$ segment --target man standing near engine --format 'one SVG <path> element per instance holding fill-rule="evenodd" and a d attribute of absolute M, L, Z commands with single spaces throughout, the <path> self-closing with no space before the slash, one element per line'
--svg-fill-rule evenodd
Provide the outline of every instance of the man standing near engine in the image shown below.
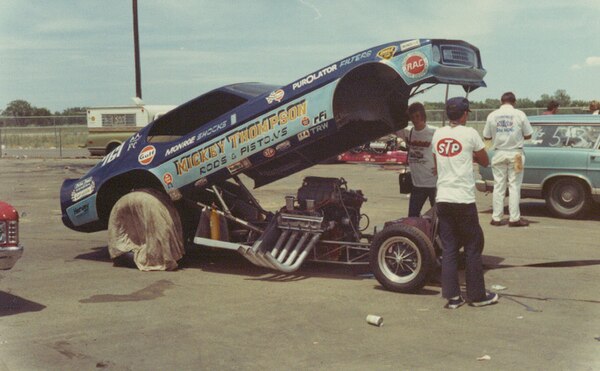
<path fill-rule="evenodd" d="M 469 110 L 469 101 L 462 97 L 455 97 L 448 100 L 446 104 L 446 112 L 451 124 L 436 130 L 433 136 L 433 151 L 437 172 L 437 189 L 436 204 L 439 226 L 439 234 L 442 246 L 442 296 L 448 300 L 444 308 L 455 309 L 466 303 L 461 294 L 458 275 L 458 256 L 460 247 L 464 247 L 466 262 L 466 284 L 467 298 L 472 306 L 478 307 L 492 304 L 498 301 L 498 294 L 486 292 L 481 254 L 484 246 L 484 237 L 479 221 L 475 198 L 475 180 L 473 166 L 474 161 L 486 168 L 490 163 L 482 140 L 476 130 L 465 126 Z"/>
<path fill-rule="evenodd" d="M 509 227 L 523 227 L 528 226 L 529 222 L 521 218 L 519 205 L 520 201 L 521 187 L 523 179 L 523 168 L 525 160 L 523 149 L 524 140 L 530 139 L 533 132 L 531 125 L 524 112 L 514 108 L 516 101 L 515 95 L 511 92 L 505 92 L 501 98 L 501 107 L 489 114 L 483 132 L 484 139 L 493 141 L 491 147 L 495 151 L 492 160 L 492 168 L 494 179 L 493 202 L 493 209 L 491 225 L 496 226 L 503 226 L 504 202 L 507 186 L 509 190 Z"/>
<path fill-rule="evenodd" d="M 426 114 L 424 105 L 418 102 L 414 102 L 408 108 L 408 114 L 410 119 L 413 124 L 413 128 L 407 128 L 400 132 L 398 136 L 402 138 L 407 145 L 407 157 L 410 170 L 413 187 L 410 195 L 408 217 L 419 217 L 423 206 L 428 199 L 431 206 L 435 205 L 436 187 L 437 178 L 435 172 L 435 165 L 433 159 L 431 141 L 436 128 L 426 125 Z"/>

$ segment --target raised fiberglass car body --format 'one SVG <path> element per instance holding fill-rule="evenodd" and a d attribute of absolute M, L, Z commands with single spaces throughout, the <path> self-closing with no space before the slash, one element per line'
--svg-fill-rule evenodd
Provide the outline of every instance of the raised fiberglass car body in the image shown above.
<path fill-rule="evenodd" d="M 545 199 L 547 206 L 554 216 L 565 218 L 576 218 L 585 215 L 594 201 L 600 203 L 600 115 L 545 115 L 528 117 L 534 130 L 531 140 L 527 141 L 524 147 L 525 161 L 522 189 L 522 197 Z M 483 179 L 477 183 L 479 191 L 492 191 L 494 182 L 491 168 L 479 168 Z M 494 155 L 492 150 L 490 157 Z"/>
<path fill-rule="evenodd" d="M 68 179 L 63 184 L 60 193 L 63 223 L 74 230 L 91 232 L 105 229 L 112 206 L 121 196 L 138 187 L 152 187 L 167 193 L 174 199 L 241 173 L 253 179 L 258 187 L 304 169 L 361 144 L 398 130 L 407 125 L 406 110 L 409 98 L 431 84 L 460 84 L 468 91 L 485 85 L 483 78 L 486 72 L 482 67 L 479 50 L 467 42 L 455 40 L 414 39 L 388 43 L 368 49 L 329 65 L 284 86 L 244 83 L 221 87 L 179 106 L 147 126 L 110 153 L 81 179 Z"/>

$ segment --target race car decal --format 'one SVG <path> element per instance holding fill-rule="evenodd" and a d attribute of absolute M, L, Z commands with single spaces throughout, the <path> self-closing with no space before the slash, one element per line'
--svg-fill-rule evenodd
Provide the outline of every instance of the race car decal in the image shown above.
<path fill-rule="evenodd" d="M 266 98 L 267 102 L 270 104 L 274 102 L 281 102 L 285 94 L 284 90 L 280 89 L 279 89 L 275 91 L 274 91 L 268 96 Z"/>
<path fill-rule="evenodd" d="M 274 147 L 271 147 L 264 149 L 262 153 L 265 158 L 270 158 L 274 157 L 276 153 L 276 149 L 272 148 Z"/>
<path fill-rule="evenodd" d="M 392 45 L 378 51 L 376 55 L 380 58 L 386 60 L 387 60 L 391 59 L 394 55 L 397 49 L 397 47 L 393 45 Z"/>
<path fill-rule="evenodd" d="M 402 63 L 402 67 L 403 71 L 408 77 L 413 78 L 418 78 L 424 76 L 428 71 L 428 65 L 429 65 L 427 57 L 423 53 L 419 52 L 415 52 L 409 54 L 405 56 Z"/>
<path fill-rule="evenodd" d="M 172 173 L 165 173 L 163 177 L 163 180 L 164 182 L 167 186 L 167 188 L 172 188 L 173 186 L 173 176 L 170 174 Z"/>
<path fill-rule="evenodd" d="M 122 150 L 124 146 L 124 143 L 123 143 L 117 147 L 107 155 L 104 158 L 100 166 L 103 167 L 109 163 L 120 157 Z"/>
<path fill-rule="evenodd" d="M 300 88 L 306 85 L 310 85 L 311 84 L 322 77 L 327 75 L 337 70 L 337 64 L 334 64 L 326 67 L 319 71 L 305 77 L 297 81 L 292 84 L 292 89 L 295 90 Z"/>
<path fill-rule="evenodd" d="M 153 160 L 156 154 L 156 148 L 152 145 L 147 145 L 147 146 L 143 148 L 140 152 L 138 156 L 138 162 L 142 165 L 149 165 Z"/>
<path fill-rule="evenodd" d="M 421 44 L 419 39 L 414 39 L 416 40 L 411 40 L 400 44 L 400 51 L 406 51 L 420 46 Z"/>
<path fill-rule="evenodd" d="M 173 146 L 166 150 L 165 155 L 166 156 L 168 156 L 179 151 L 188 147 L 194 143 L 196 139 L 195 137 L 191 137 L 193 138 L 188 138 L 188 139 Z"/>
<path fill-rule="evenodd" d="M 95 183 L 92 177 L 83 179 L 75 184 L 72 192 L 71 193 L 71 202 L 75 202 L 93 193 L 95 189 Z"/>
<path fill-rule="evenodd" d="M 356 62 L 358 62 L 364 59 L 371 57 L 372 53 L 372 49 L 367 51 L 363 52 L 343 60 L 339 63 L 339 67 L 341 68 L 352 64 Z"/>
<path fill-rule="evenodd" d="M 97 220 L 98 218 L 96 207 L 96 200 L 97 194 L 93 194 L 93 195 L 77 203 L 72 205 L 65 210 L 67 214 L 75 226 L 81 225 Z"/>
<path fill-rule="evenodd" d="M 221 139 L 215 143 L 209 145 L 201 148 L 178 159 L 173 162 L 177 175 L 181 175 L 188 172 L 194 168 L 199 167 L 224 154 L 225 143 L 225 139 Z M 223 161 L 217 160 L 213 166 L 218 167 L 218 164 Z"/>
<path fill-rule="evenodd" d="M 135 149 L 138 141 L 140 140 L 141 136 L 138 132 L 130 138 L 128 145 L 127 150 L 128 151 L 132 149 Z"/>

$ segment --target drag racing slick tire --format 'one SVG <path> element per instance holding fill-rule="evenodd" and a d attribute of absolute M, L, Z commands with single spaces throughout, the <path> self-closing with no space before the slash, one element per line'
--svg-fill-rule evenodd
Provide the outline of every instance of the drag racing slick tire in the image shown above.
<path fill-rule="evenodd" d="M 425 286 L 435 265 L 435 255 L 433 247 L 427 236 L 420 230 L 412 226 L 403 224 L 396 224 L 385 228 L 374 236 L 370 250 L 370 266 L 377 280 L 388 290 L 406 293 L 414 292 Z"/>
<path fill-rule="evenodd" d="M 111 259 L 115 260 L 124 254 L 132 252 L 135 264 L 141 271 L 162 270 L 173 270 L 177 268 L 177 261 L 183 257 L 184 251 L 182 228 L 180 218 L 176 209 L 169 197 L 165 194 L 155 189 L 139 189 L 126 194 L 117 201 L 111 211 L 108 224 L 108 248 Z"/>

